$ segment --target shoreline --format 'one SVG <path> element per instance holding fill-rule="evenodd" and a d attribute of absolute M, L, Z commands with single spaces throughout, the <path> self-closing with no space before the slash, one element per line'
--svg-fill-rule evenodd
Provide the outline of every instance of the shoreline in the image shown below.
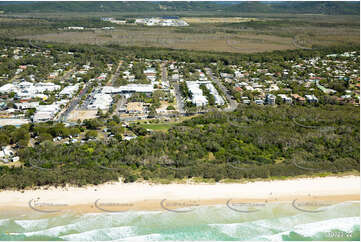
<path fill-rule="evenodd" d="M 238 204 L 248 207 L 260 206 L 260 204 L 283 202 L 291 203 L 297 201 L 297 203 L 308 202 L 321 205 L 321 203 L 335 203 L 360 200 L 360 176 L 329 176 L 328 177 L 302 178 L 286 180 L 260 181 L 241 183 L 192 184 L 161 184 L 139 183 L 125 183 L 119 182 L 107 183 L 95 186 L 91 185 L 84 187 L 71 187 L 57 188 L 53 187 L 33 190 L 14 191 L 10 190 L 0 191 L 0 211 L 6 212 L 32 211 L 42 213 L 58 213 L 68 211 L 79 213 L 140 211 L 180 211 L 184 208 L 202 206 Z"/>
<path fill-rule="evenodd" d="M 174 207 L 168 206 L 165 209 L 161 204 L 162 200 L 147 200 L 130 203 L 119 203 L 119 206 L 108 208 L 108 206 L 101 206 L 101 209 L 94 206 L 95 202 L 90 204 L 84 204 L 60 206 L 55 211 L 51 206 L 43 207 L 39 211 L 32 209 L 28 206 L 5 206 L 7 207 L 0 206 L 0 211 L 4 214 L 25 214 L 28 212 L 38 213 L 40 215 L 54 215 L 70 212 L 76 214 L 103 213 L 142 212 L 168 212 L 166 211 L 175 212 L 191 212 L 195 207 L 214 206 L 226 206 L 231 201 L 231 205 L 228 206 L 238 209 L 237 204 L 243 204 L 240 210 L 251 210 L 251 212 L 258 207 L 265 207 L 269 204 L 275 204 L 288 203 L 291 208 L 293 201 L 297 204 L 316 203 L 321 204 L 317 208 L 307 209 L 310 210 L 321 210 L 323 204 L 331 205 L 346 202 L 359 202 L 359 195 L 341 195 L 339 196 L 318 196 L 312 197 L 308 196 L 288 197 L 282 197 L 284 198 L 265 200 L 261 199 L 222 199 L 200 200 L 172 200 L 171 203 L 185 204 L 189 203 L 189 206 L 183 205 Z M 242 213 L 248 213 L 243 211 Z"/>

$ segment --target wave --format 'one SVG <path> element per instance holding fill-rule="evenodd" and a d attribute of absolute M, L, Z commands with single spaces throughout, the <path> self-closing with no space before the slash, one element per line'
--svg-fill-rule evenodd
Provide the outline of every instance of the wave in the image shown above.
<path fill-rule="evenodd" d="M 116 241 L 148 241 L 161 240 L 162 236 L 161 234 L 149 234 L 147 235 L 141 235 L 137 236 L 129 237 L 122 239 Z"/>
<path fill-rule="evenodd" d="M 31 240 L 56 239 L 74 241 L 84 240 L 89 241 L 95 240 L 122 241 L 184 240 L 294 240 L 308 238 L 320 240 L 326 238 L 325 233 L 333 231 L 353 232 L 359 230 L 360 224 L 359 215 L 360 211 L 359 202 L 345 202 L 324 207 L 321 213 L 310 213 L 302 212 L 285 203 L 268 204 L 263 210 L 250 214 L 240 213 L 223 206 L 201 206 L 188 213 L 177 213 L 166 211 L 131 211 L 120 213 L 97 213 L 78 215 L 68 213 L 60 216 L 50 216 L 46 218 L 25 220 L 22 218 L 17 220 L 9 219 L 0 220 L 0 230 L 12 232 L 13 233 L 0 235 L 0 240 Z"/>
<path fill-rule="evenodd" d="M 47 228 L 48 226 L 49 219 L 40 219 L 38 220 L 14 220 L 14 222 L 20 226 L 26 231 L 43 230 Z"/>
<path fill-rule="evenodd" d="M 2 226 L 4 224 L 9 222 L 9 219 L 0 219 L 0 226 Z"/>
<path fill-rule="evenodd" d="M 255 240 L 281 241 L 286 237 L 296 236 L 294 235 L 297 234 L 304 238 L 305 237 L 309 237 L 321 240 L 326 236 L 323 234 L 334 231 L 338 231 L 346 233 L 351 233 L 357 230 L 357 226 L 359 232 L 360 222 L 360 217 L 349 217 L 345 218 L 340 218 L 332 219 L 310 223 L 297 225 L 291 230 L 272 235 L 268 236 L 264 236 L 256 237 Z M 330 236 L 328 239 L 332 239 Z M 342 237 L 338 238 L 342 240 Z"/>
<path fill-rule="evenodd" d="M 134 235 L 134 231 L 133 227 L 127 226 L 123 227 L 117 227 L 111 228 L 97 229 L 81 233 L 71 234 L 63 236 L 60 236 L 61 239 L 73 241 L 94 241 L 113 240 L 117 240 L 128 237 Z"/>
<path fill-rule="evenodd" d="M 332 223 L 338 220 L 341 214 L 347 221 L 347 219 L 356 215 L 359 215 L 359 203 L 350 202 L 345 202 L 325 207 L 325 212 L 314 214 L 300 212 L 287 206 L 281 206 L 275 205 L 260 212 L 254 220 L 251 216 L 248 221 L 232 223 L 227 223 L 209 224 L 210 227 L 219 231 L 224 234 L 240 240 L 255 240 L 262 239 L 266 236 L 283 235 L 283 234 L 296 229 L 300 230 L 304 224 L 311 224 L 311 226 L 306 228 L 312 234 L 316 233 L 311 230 L 313 226 L 323 226 L 323 230 L 328 229 L 324 226 L 328 225 L 332 227 Z M 344 231 L 343 227 L 335 228 Z M 349 222 L 355 224 L 355 219 Z M 357 210 L 358 214 L 354 212 Z M 276 236 L 279 240 L 281 238 Z M 341 223 L 344 220 L 340 220 Z M 261 235 L 264 237 L 259 237 Z"/>

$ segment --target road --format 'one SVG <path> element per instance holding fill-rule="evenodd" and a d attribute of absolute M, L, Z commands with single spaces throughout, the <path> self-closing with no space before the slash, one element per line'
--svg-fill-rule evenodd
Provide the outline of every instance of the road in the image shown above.
<path fill-rule="evenodd" d="M 65 111 L 60 115 L 59 120 L 61 122 L 66 122 L 69 114 L 70 114 L 79 103 L 84 95 L 86 95 L 87 91 L 88 91 L 89 87 L 91 84 L 89 81 L 85 86 L 80 92 L 78 96 L 74 97 L 71 101 L 71 102 L 67 107 Z"/>
<path fill-rule="evenodd" d="M 179 85 L 178 83 L 174 83 L 174 87 L 176 95 L 176 98 L 177 108 L 180 114 L 184 114 L 185 113 L 183 100 L 182 97 Z"/>
<path fill-rule="evenodd" d="M 116 71 L 111 76 L 109 79 L 109 81 L 107 85 L 113 85 L 114 87 L 114 81 L 118 79 L 116 78 L 118 78 L 120 73 L 119 74 L 119 70 L 121 66 L 122 62 L 120 61 L 118 64 Z"/>
<path fill-rule="evenodd" d="M 76 68 L 75 66 L 74 68 L 73 68 L 65 73 L 59 80 L 59 81 L 64 82 L 67 78 L 68 80 L 70 76 L 75 72 Z M 57 116 L 60 116 L 58 117 L 53 118 L 56 120 L 60 120 L 61 118 L 61 117 L 66 110 L 64 110 L 58 114 Z"/>
<path fill-rule="evenodd" d="M 121 95 L 121 96 L 117 102 L 118 103 L 112 104 L 115 105 L 115 114 L 119 116 L 120 115 L 119 108 L 120 107 L 126 106 L 125 105 L 127 100 L 125 96 L 123 95 Z"/>
<path fill-rule="evenodd" d="M 186 113 L 184 109 L 184 104 L 180 89 L 178 82 L 170 81 L 171 82 L 172 82 L 175 92 L 176 96 L 176 100 L 177 108 L 178 112 L 182 115 Z M 162 81 L 165 81 L 167 79 L 167 75 L 166 64 L 163 64 L 162 69 Z"/>
<path fill-rule="evenodd" d="M 227 99 L 229 104 L 227 108 L 224 109 L 224 111 L 229 111 L 227 112 L 233 111 L 237 108 L 238 104 L 235 100 L 232 99 L 231 95 L 228 94 L 228 91 L 226 87 L 220 82 L 218 78 L 214 76 L 211 70 L 212 69 L 206 68 L 206 71 L 208 75 L 220 88 L 223 92 Z"/>
<path fill-rule="evenodd" d="M 167 80 L 167 67 L 166 69 L 167 63 L 162 63 L 162 82 L 166 82 Z"/>

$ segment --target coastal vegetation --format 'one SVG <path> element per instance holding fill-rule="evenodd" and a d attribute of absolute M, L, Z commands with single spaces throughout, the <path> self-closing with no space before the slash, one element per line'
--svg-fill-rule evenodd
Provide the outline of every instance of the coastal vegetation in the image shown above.
<path fill-rule="evenodd" d="M 133 182 L 139 180 L 169 180 L 189 178 L 211 179 L 218 181 L 225 179 L 239 179 L 285 177 L 356 171 L 360 169 L 359 118 L 359 108 L 349 105 L 293 106 L 280 105 L 276 108 L 265 106 L 240 106 L 233 112 L 228 113 L 215 111 L 189 119 L 173 126 L 166 132 L 148 132 L 143 128 L 135 124 L 132 128 L 140 138 L 120 142 L 116 138 L 105 141 L 98 140 L 85 143 L 67 144 L 56 144 L 46 139 L 64 132 L 79 132 L 76 128 L 69 129 L 57 124 L 45 130 L 28 124 L 18 129 L 25 133 L 43 132 L 44 140 L 39 146 L 21 148 L 19 154 L 24 164 L 20 167 L 0 167 L 0 189 L 15 188 L 22 189 L 27 187 L 47 185 L 61 186 L 71 184 L 80 186 L 88 184 L 98 184 L 122 178 L 125 182 Z M 96 130 L 100 125 L 79 125 L 79 130 L 88 128 Z M 10 135 L 14 141 L 21 136 L 16 130 L 16 135 Z M 3 127 L 1 132 L 11 132 L 11 127 Z"/>

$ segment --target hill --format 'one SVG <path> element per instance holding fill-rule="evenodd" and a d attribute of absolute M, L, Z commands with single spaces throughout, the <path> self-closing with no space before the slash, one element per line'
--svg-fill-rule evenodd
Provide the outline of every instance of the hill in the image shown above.
<path fill-rule="evenodd" d="M 215 11 L 219 12 L 260 13 L 284 13 L 315 14 L 338 15 L 359 15 L 360 11 L 360 2 L 230 2 L 155 2 L 139 2 L 118 1 L 114 2 L 25 2 L 0 2 L 0 10 L 6 13 L 57 12 L 145 12 L 160 12 L 195 11 L 206 12 Z"/>

